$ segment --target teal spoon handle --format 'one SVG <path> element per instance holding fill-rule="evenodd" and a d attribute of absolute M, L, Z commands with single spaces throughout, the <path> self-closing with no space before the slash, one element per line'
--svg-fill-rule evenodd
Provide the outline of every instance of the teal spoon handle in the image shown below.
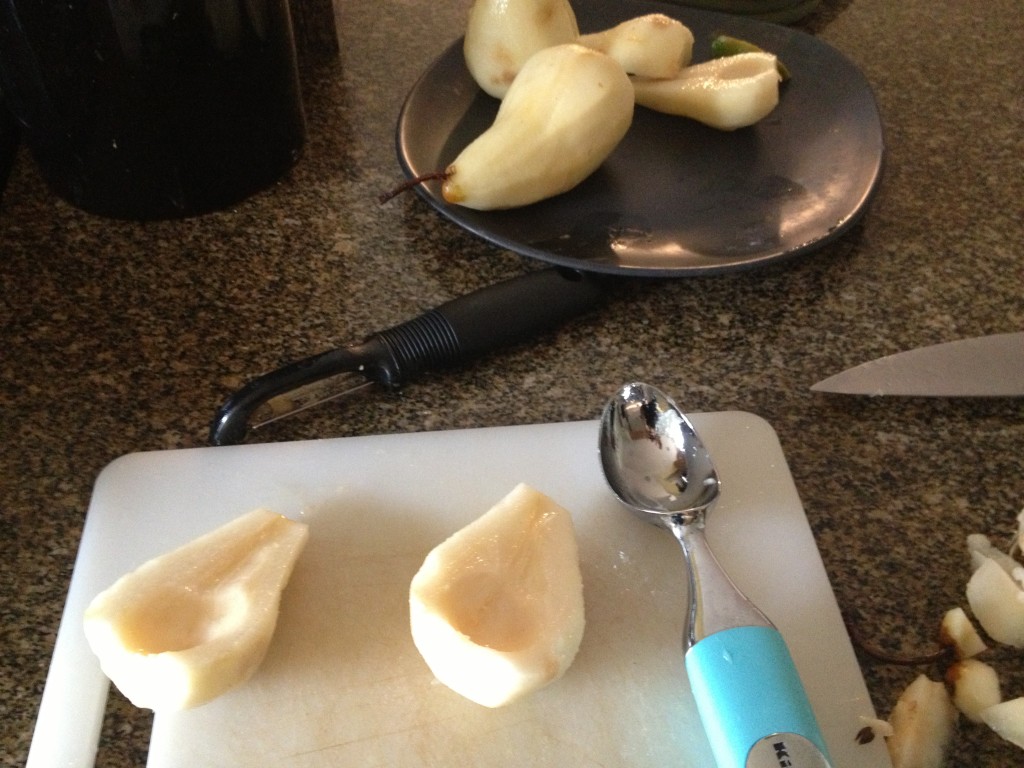
<path fill-rule="evenodd" d="M 826 745 L 790 654 L 780 633 L 772 626 L 741 626 L 718 631 L 701 639 L 687 650 L 685 659 L 687 672 L 700 716 L 719 768 L 831 768 Z"/>

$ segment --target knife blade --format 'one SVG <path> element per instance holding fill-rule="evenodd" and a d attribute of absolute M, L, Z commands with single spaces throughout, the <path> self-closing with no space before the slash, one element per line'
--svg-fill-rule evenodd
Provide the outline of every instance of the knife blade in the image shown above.
<path fill-rule="evenodd" d="M 861 364 L 814 384 L 811 391 L 845 394 L 881 396 L 960 397 L 1024 397 L 1024 332 L 1013 332 L 957 340 L 897 353 Z"/>
<path fill-rule="evenodd" d="M 447 302 L 397 326 L 370 335 L 362 341 L 310 356 L 255 378 L 229 397 L 218 410 L 210 427 L 209 442 L 213 445 L 229 445 L 242 442 L 249 430 L 377 384 L 392 392 L 425 371 L 452 367 L 484 353 L 525 340 L 596 307 L 606 295 L 607 283 L 601 277 L 570 269 L 550 268 L 531 272 L 479 289 Z"/>

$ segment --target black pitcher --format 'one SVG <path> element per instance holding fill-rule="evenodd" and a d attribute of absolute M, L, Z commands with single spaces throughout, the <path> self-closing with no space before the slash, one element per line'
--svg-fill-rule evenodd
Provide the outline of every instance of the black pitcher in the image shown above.
<path fill-rule="evenodd" d="M 0 0 L 0 91 L 50 189 L 80 209 L 105 216 L 139 220 L 177 218 L 223 209 L 272 184 L 296 163 L 306 137 L 288 0 Z"/>

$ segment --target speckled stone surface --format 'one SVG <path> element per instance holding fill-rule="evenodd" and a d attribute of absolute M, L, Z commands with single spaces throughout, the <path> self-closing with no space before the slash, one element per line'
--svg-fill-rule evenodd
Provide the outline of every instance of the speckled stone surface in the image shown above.
<path fill-rule="evenodd" d="M 839 601 L 869 642 L 896 654 L 928 649 L 943 610 L 964 603 L 966 533 L 982 531 L 1005 543 L 1024 502 L 1024 400 L 975 401 L 858 399 L 811 394 L 810 384 L 853 364 L 903 349 L 972 335 L 1024 329 L 1024 55 L 1019 0 L 978 3 L 856 0 L 824 4 L 802 25 L 860 64 L 875 89 L 885 126 L 888 153 L 884 180 L 867 218 L 839 242 L 806 258 L 755 272 L 673 281 L 635 280 L 618 287 L 607 306 L 553 334 L 450 373 L 428 376 L 396 396 L 375 394 L 356 407 L 326 407 L 261 431 L 256 440 L 275 441 L 594 418 L 618 383 L 640 377 L 671 391 L 692 411 L 746 410 L 761 415 L 777 429 Z M 26 154 L 19 154 L 0 214 L 0 763 L 24 764 L 93 482 L 105 464 L 124 453 L 203 445 L 213 410 L 231 390 L 255 374 L 409 318 L 421 310 L 535 265 L 449 225 L 413 195 L 380 207 L 374 198 L 400 179 L 392 135 L 401 101 L 421 70 L 458 35 L 468 2 L 352 1 L 341 4 L 341 55 L 336 61 L 307 62 L 302 75 L 311 136 L 304 156 L 288 179 L 228 211 L 187 221 L 138 224 L 103 220 L 77 211 L 49 195 Z M 103 728 L 98 766 L 142 766 L 150 719 L 113 694 Z M 980 726 L 964 722 L 952 750 L 951 765 L 997 768 L 1021 764 L 1024 754 Z M 887 715 L 900 690 L 921 671 L 938 678 L 941 666 L 895 667 L 861 653 L 863 671 L 880 715 Z M 992 655 L 1007 697 L 1024 695 L 1024 656 L 1001 648 Z"/>

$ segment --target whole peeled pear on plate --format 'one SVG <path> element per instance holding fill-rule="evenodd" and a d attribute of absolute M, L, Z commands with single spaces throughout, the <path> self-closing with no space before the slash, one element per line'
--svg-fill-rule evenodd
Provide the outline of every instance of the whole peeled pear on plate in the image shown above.
<path fill-rule="evenodd" d="M 472 77 L 485 92 L 497 98 L 502 98 L 525 62 L 535 53 L 547 47 L 576 41 L 579 35 L 576 17 L 568 0 L 476 0 L 470 10 L 463 46 L 465 62 Z"/>
<path fill-rule="evenodd" d="M 609 56 L 575 43 L 544 48 L 526 62 L 502 101 L 492 125 L 465 148 L 446 169 L 441 193 L 447 202 L 479 210 L 500 209 L 526 205 L 570 190 L 594 172 L 622 140 L 632 121 L 634 106 L 633 86 L 622 67 Z"/>

